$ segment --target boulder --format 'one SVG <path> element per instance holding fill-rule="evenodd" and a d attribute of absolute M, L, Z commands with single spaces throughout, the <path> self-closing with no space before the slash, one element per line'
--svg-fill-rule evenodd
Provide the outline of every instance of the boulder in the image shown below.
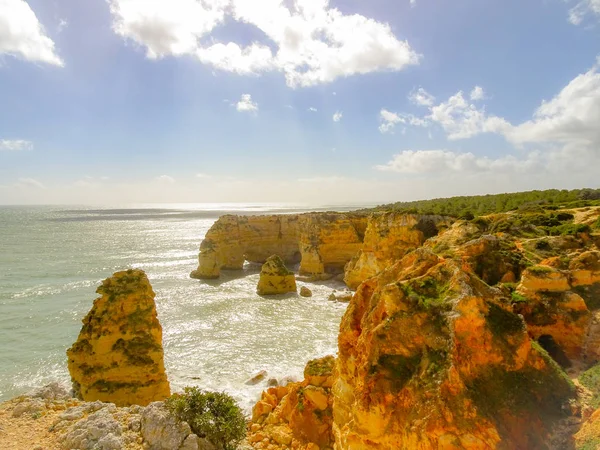
<path fill-rule="evenodd" d="M 312 297 L 312 292 L 308 287 L 304 286 L 302 286 L 300 290 L 300 296 L 305 297 Z"/>

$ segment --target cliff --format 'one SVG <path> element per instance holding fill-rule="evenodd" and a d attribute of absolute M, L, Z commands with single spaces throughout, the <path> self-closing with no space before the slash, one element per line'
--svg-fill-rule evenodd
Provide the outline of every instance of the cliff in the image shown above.
<path fill-rule="evenodd" d="M 343 271 L 344 266 L 360 248 L 367 220 L 367 216 L 339 213 L 309 213 L 296 215 L 237 216 L 229 215 L 220 217 L 207 233 L 200 246 L 199 267 L 190 274 L 194 278 L 218 278 L 222 269 L 241 269 L 245 261 L 263 263 L 272 255 L 277 255 L 287 264 L 300 263 L 300 274 L 319 276 L 328 273 L 338 273 Z"/>
<path fill-rule="evenodd" d="M 344 281 L 352 289 L 356 289 L 360 283 L 375 275 L 401 258 L 410 251 L 420 247 L 427 239 L 437 235 L 440 227 L 449 225 L 449 221 L 440 216 L 420 216 L 409 214 L 383 213 L 371 216 L 368 221 L 363 244 L 357 254 L 355 254 L 346 267 Z"/>
<path fill-rule="evenodd" d="M 155 294 L 144 272 L 140 270 L 128 270 L 115 273 L 112 277 L 105 279 L 96 292 L 101 296 L 95 300 L 92 308 L 83 320 L 83 326 L 77 340 L 67 352 L 69 370 L 77 396 L 86 401 L 97 400 L 114 403 L 119 406 L 136 404 L 145 405 L 151 402 L 164 399 L 171 394 L 164 367 L 162 341 L 162 329 L 157 317 L 156 308 L 154 300 Z"/>
<path fill-rule="evenodd" d="M 379 449 L 418 448 L 423 450 L 443 448 L 470 449 L 513 448 L 546 449 L 575 392 L 573 386 L 543 349 L 529 339 L 523 320 L 511 311 L 510 304 L 499 289 L 491 288 L 476 276 L 463 270 L 456 261 L 441 258 L 425 249 L 419 249 L 360 286 L 351 302 L 340 326 L 338 374 L 334 384 L 334 434 L 337 449 Z"/>

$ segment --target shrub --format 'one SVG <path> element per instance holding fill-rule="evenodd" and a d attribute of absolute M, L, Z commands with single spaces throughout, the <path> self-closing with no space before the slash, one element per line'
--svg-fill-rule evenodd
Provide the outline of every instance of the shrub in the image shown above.
<path fill-rule="evenodd" d="M 594 228 L 599 229 L 600 229 L 600 217 L 597 218 L 599 219 L 595 222 L 594 227 Z"/>
<path fill-rule="evenodd" d="M 246 420 L 240 408 L 232 397 L 225 393 L 204 391 L 196 387 L 186 387 L 183 394 L 174 394 L 165 402 L 168 409 L 180 420 L 188 423 L 193 433 L 202 438 L 206 438 L 220 450 L 234 450 L 239 442 L 243 439 L 246 433 Z"/>

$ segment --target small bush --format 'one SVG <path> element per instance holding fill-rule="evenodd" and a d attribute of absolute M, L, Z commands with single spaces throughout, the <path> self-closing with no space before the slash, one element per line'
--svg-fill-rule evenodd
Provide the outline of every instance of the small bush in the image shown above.
<path fill-rule="evenodd" d="M 600 229 L 600 217 L 597 218 L 599 219 L 595 222 L 594 227 L 594 228 L 599 229 Z"/>
<path fill-rule="evenodd" d="M 186 387 L 183 394 L 174 394 L 165 402 L 168 409 L 180 420 L 188 423 L 193 433 L 202 438 L 206 438 L 220 450 L 234 450 L 239 442 L 243 439 L 246 433 L 246 420 L 240 408 L 232 397 L 225 393 L 204 391 L 196 387 Z"/>

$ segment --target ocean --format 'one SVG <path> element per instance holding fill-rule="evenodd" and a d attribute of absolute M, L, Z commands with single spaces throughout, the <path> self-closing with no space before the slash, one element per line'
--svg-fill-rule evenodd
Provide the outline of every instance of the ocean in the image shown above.
<path fill-rule="evenodd" d="M 255 293 L 260 265 L 247 263 L 243 271 L 225 272 L 219 280 L 201 281 L 189 278 L 189 273 L 196 268 L 199 245 L 211 225 L 222 214 L 255 214 L 290 213 L 314 210 L 351 210 L 351 207 L 308 208 L 291 205 L 204 204 L 200 205 L 146 205 L 108 208 L 0 206 L 0 402 L 52 381 L 69 382 L 65 351 L 76 339 L 81 327 L 81 321 L 97 296 L 95 291 L 101 280 L 118 271 L 133 267 L 145 270 L 156 293 L 157 312 L 162 326 L 166 370 L 173 392 L 189 386 L 228 392 L 248 411 L 266 385 L 249 386 L 244 383 L 259 371 L 266 370 L 269 378 L 294 377 L 301 380 L 304 366 L 309 359 L 336 353 L 339 324 L 347 305 L 326 300 L 332 289 L 343 289 L 343 284 L 333 281 L 313 283 L 298 282 L 314 291 L 312 299 L 295 296 L 264 298 Z"/>

